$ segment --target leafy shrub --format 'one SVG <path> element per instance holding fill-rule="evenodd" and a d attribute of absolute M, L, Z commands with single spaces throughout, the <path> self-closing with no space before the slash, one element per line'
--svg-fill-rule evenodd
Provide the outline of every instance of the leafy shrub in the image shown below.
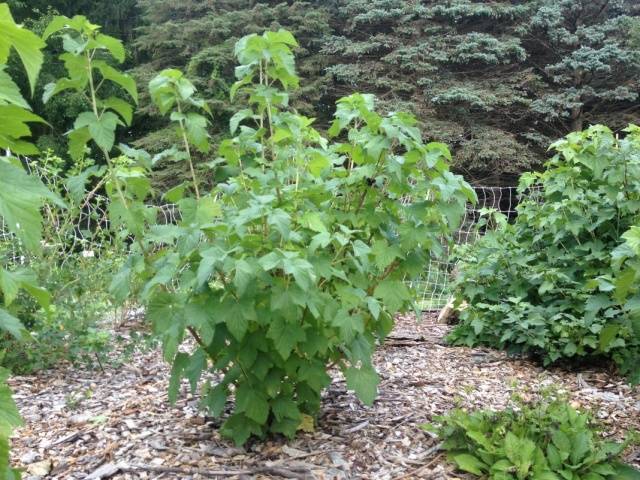
<path fill-rule="evenodd" d="M 621 443 L 605 441 L 601 438 L 589 415 L 577 411 L 564 401 L 543 401 L 536 405 L 520 404 L 516 407 L 496 412 L 487 410 L 468 413 L 462 410 L 455 410 L 444 416 L 436 418 L 435 424 L 422 427 L 438 434 L 443 441 L 443 449 L 447 451 L 447 456 L 460 470 L 496 480 L 574 480 L 635 479 L 640 478 L 640 472 L 620 462 L 619 457 L 631 440 Z"/>
<path fill-rule="evenodd" d="M 640 381 L 640 314 L 636 275 L 630 269 L 616 265 L 622 254 L 623 233 L 638 222 L 640 207 L 640 129 L 630 126 L 624 139 L 618 139 L 606 127 L 596 126 L 583 132 L 573 133 L 552 146 L 557 152 L 543 173 L 525 174 L 520 181 L 520 193 L 531 188 L 531 193 L 518 207 L 515 222 L 488 233 L 474 245 L 465 247 L 461 253 L 460 272 L 456 286 L 457 304 L 467 301 L 468 306 L 461 314 L 461 322 L 448 337 L 452 343 L 470 345 L 483 344 L 506 349 L 512 352 L 541 355 L 545 364 L 568 358 L 601 357 L 613 359 L 623 373 L 636 383 Z"/>
<path fill-rule="evenodd" d="M 240 64 L 232 94 L 248 104 L 229 121 L 233 138 L 220 143 L 219 156 L 209 164 L 218 183 L 208 190 L 193 168 L 192 152 L 208 153 L 207 103 L 197 97 L 194 86 L 177 70 L 166 70 L 149 83 L 151 97 L 162 114 L 169 114 L 182 143 L 152 159 L 148 153 L 121 145 L 119 149 L 131 162 L 118 164 L 112 159 L 116 125 L 130 122 L 131 106 L 125 108 L 124 94 L 135 101 L 137 92 L 128 77 L 105 68 L 105 55 L 121 62 L 122 46 L 105 37 L 82 17 L 54 19 L 45 36 L 58 32 L 66 38 L 64 59 L 70 76 L 47 88 L 52 95 L 68 87 L 85 92 L 93 100 L 92 111 L 81 114 L 70 137 L 70 154 L 81 159 L 84 145 L 93 140 L 110 164 L 105 183 L 110 196 L 110 218 L 115 229 L 134 236 L 130 259 L 112 283 L 112 291 L 124 299 L 134 283 L 157 333 L 163 340 L 164 357 L 173 363 L 169 397 L 175 400 L 182 376 L 188 378 L 193 390 L 202 379 L 203 402 L 213 415 L 222 414 L 228 396 L 235 395 L 235 411 L 223 424 L 223 433 L 241 445 L 251 436 L 278 432 L 292 437 L 302 424 L 307 426 L 319 409 L 321 392 L 329 383 L 328 367 L 337 366 L 346 376 L 347 384 L 367 404 L 374 402 L 378 377 L 371 363 L 373 349 L 392 330 L 394 313 L 411 308 L 414 297 L 404 282 L 421 274 L 428 255 L 441 249 L 441 240 L 459 220 L 468 200 L 474 200 L 473 189 L 448 170 L 449 152 L 442 143 L 423 144 L 413 116 L 398 113 L 382 116 L 375 112 L 373 96 L 356 94 L 339 101 L 330 134 L 345 140 L 330 142 L 312 127 L 313 120 L 288 110 L 289 91 L 298 86 L 292 49 L 298 45 L 290 33 L 283 30 L 245 37 L 235 47 Z M 176 225 L 157 224 L 157 209 L 146 201 L 154 194 L 148 176 L 154 163 L 164 159 L 186 163 L 191 180 L 164 193 L 164 199 L 177 204 L 180 220 Z M 99 77 L 123 87 L 119 101 L 100 98 Z M 192 353 L 180 348 L 187 334 L 198 342 Z M 217 373 L 217 383 L 203 373 L 210 370 Z M 402 202 L 410 194 L 414 202 Z"/>
<path fill-rule="evenodd" d="M 42 180 L 49 190 L 65 200 L 65 209 L 49 201 L 42 208 L 47 220 L 42 227 L 42 249 L 38 256 L 22 250 L 14 238 L 8 237 L 0 243 L 0 248 L 7 247 L 5 261 L 8 274 L 38 281 L 39 288 L 44 288 L 51 295 L 45 308 L 31 296 L 24 293 L 16 295 L 10 307 L 12 314 L 19 318 L 29 334 L 20 340 L 11 335 L 0 336 L 1 364 L 17 373 L 28 373 L 49 367 L 62 360 L 93 363 L 108 350 L 110 334 L 104 328 L 105 315 L 116 307 L 108 290 L 111 277 L 120 267 L 124 256 L 118 243 L 107 236 L 102 225 L 106 219 L 106 214 L 101 213 L 93 193 L 86 197 L 75 185 L 79 179 L 88 175 L 81 171 L 90 172 L 95 170 L 91 162 L 79 163 L 68 168 L 63 159 L 45 151 L 39 159 L 29 163 L 33 173 Z M 20 257 L 18 262 L 10 257 Z"/>
<path fill-rule="evenodd" d="M 50 367 L 61 361 L 93 365 L 97 359 L 100 363 L 108 351 L 110 333 L 105 329 L 106 315 L 116 309 L 108 291 L 111 275 L 122 263 L 117 256 L 105 254 L 99 258 L 84 258 L 79 255 L 70 255 L 62 265 L 57 258 L 46 254 L 31 261 L 31 270 L 39 281 L 39 285 L 51 293 L 51 307 L 46 310 L 26 294 L 18 295 L 12 306 L 12 313 L 20 318 L 28 334 L 20 341 L 9 335 L 0 336 L 0 350 L 3 355 L 1 364 L 16 373 L 24 374 Z"/>

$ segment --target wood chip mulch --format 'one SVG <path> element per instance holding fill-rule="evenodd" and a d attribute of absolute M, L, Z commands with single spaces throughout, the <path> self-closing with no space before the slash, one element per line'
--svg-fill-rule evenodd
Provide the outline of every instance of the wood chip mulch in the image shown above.
<path fill-rule="evenodd" d="M 462 478 L 445 460 L 437 441 L 418 427 L 452 408 L 504 408 L 514 392 L 531 399 L 552 387 L 566 393 L 577 407 L 590 408 L 603 423 L 605 435 L 620 439 L 626 430 L 640 429 L 640 388 L 631 389 L 622 379 L 596 369 L 569 372 L 543 368 L 529 361 L 509 359 L 504 353 L 486 349 L 454 348 L 444 345 L 443 337 L 451 327 L 435 324 L 434 316 L 426 315 L 420 324 L 411 317 L 399 318 L 393 334 L 376 355 L 376 365 L 382 379 L 376 404 L 369 408 L 360 404 L 337 372 L 325 396 L 318 426 L 314 433 L 301 433 L 292 443 L 279 439 L 253 443 L 241 450 L 219 436 L 219 421 L 206 418 L 197 410 L 198 399 L 191 396 L 185 384 L 183 396 L 173 408 L 167 402 L 168 368 L 156 350 L 137 353 L 121 367 L 105 365 L 105 371 L 79 370 L 64 366 L 32 376 L 15 377 L 10 381 L 26 425 L 17 431 L 12 450 L 13 463 L 25 470 L 24 480 L 49 479 L 263 479 L 270 478 L 331 479 L 439 479 Z M 628 462 L 640 466 L 640 448 L 631 448 L 625 453 Z"/>

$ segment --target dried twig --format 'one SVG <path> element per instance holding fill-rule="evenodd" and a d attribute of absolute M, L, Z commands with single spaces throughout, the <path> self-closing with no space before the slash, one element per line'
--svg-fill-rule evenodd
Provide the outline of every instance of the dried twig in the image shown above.
<path fill-rule="evenodd" d="M 142 471 L 164 474 L 162 473 L 189 476 L 198 475 L 211 478 L 228 476 L 251 475 L 263 474 L 303 480 L 312 478 L 311 473 L 308 469 L 299 467 L 289 468 L 274 466 L 270 467 L 266 466 L 249 469 L 223 470 L 187 469 L 186 468 L 166 467 L 146 465 L 128 465 L 124 466 L 120 466 L 120 472 L 131 473 Z"/>

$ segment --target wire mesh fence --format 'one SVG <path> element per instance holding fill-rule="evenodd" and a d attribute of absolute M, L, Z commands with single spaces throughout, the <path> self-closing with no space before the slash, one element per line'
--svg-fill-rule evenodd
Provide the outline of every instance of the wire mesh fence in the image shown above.
<path fill-rule="evenodd" d="M 453 241 L 455 245 L 474 243 L 484 232 L 480 226 L 479 222 L 487 210 L 493 210 L 506 216 L 508 220 L 513 220 L 517 214 L 516 207 L 523 197 L 529 197 L 537 193 L 539 188 L 535 187 L 519 195 L 517 186 L 488 186 L 474 185 L 478 200 L 477 204 L 468 203 L 463 219 L 459 228 L 453 235 Z M 452 288 L 453 278 L 455 274 L 456 262 L 445 253 L 444 257 L 430 259 L 426 266 L 423 276 L 410 284 L 418 295 L 418 305 L 423 311 L 438 310 L 446 306 L 453 292 Z"/>
<path fill-rule="evenodd" d="M 93 255 L 106 247 L 110 247 L 108 208 L 107 198 L 98 194 L 93 194 L 82 201 L 72 214 L 51 208 L 45 210 L 45 238 L 48 243 L 64 244 L 67 252 L 83 255 Z M 483 233 L 478 224 L 487 209 L 496 210 L 512 220 L 516 215 L 516 208 L 521 198 L 515 186 L 486 186 L 474 185 L 478 200 L 477 204 L 468 204 L 462 221 L 458 230 L 453 234 L 453 240 L 456 245 L 472 243 Z M 424 274 L 410 285 L 418 295 L 418 305 L 423 310 L 438 310 L 446 305 L 452 293 L 451 287 L 456 265 L 446 253 L 443 257 L 430 259 L 425 267 Z M 9 231 L 4 219 L 0 216 L 0 261 L 5 264 L 24 264 L 28 259 L 20 243 Z M 177 223 L 179 214 L 175 204 L 158 205 L 159 221 L 166 224 Z M 55 186 L 68 194 L 62 182 Z"/>

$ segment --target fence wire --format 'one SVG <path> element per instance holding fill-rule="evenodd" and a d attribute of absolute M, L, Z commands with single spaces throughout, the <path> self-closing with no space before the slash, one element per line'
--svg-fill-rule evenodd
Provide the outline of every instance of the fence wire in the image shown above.
<path fill-rule="evenodd" d="M 106 197 L 97 194 L 83 202 L 73 218 L 69 218 L 68 214 L 59 210 L 46 208 L 44 213 L 46 242 L 66 245 L 64 250 L 70 253 L 91 256 L 110 246 L 109 237 L 108 202 Z M 482 234 L 482 229 L 477 226 L 485 210 L 490 209 L 501 213 L 511 220 L 516 217 L 516 207 L 521 199 L 516 186 L 489 186 L 475 185 L 474 189 L 478 198 L 477 204 L 468 204 L 460 226 L 453 236 L 453 240 L 456 245 L 472 243 Z M 455 270 L 455 262 L 446 254 L 440 258 L 431 258 L 425 267 L 424 274 L 417 280 L 409 283 L 418 295 L 418 305 L 423 310 L 438 310 L 446 305 L 452 294 L 451 286 Z M 4 219 L 0 216 L 0 262 L 6 265 L 24 264 L 29 260 L 20 243 L 9 231 Z M 176 223 L 179 214 L 175 204 L 158 205 L 159 221 L 167 224 Z M 63 183 L 57 185 L 64 191 Z"/>
<path fill-rule="evenodd" d="M 524 197 L 528 198 L 535 195 L 539 192 L 539 187 L 534 187 L 523 194 L 519 194 L 516 186 L 488 186 L 474 185 L 478 200 L 477 204 L 468 204 L 459 228 L 453 235 L 454 245 L 461 245 L 475 242 L 483 233 L 483 228 L 479 228 L 479 222 L 486 210 L 493 210 L 506 216 L 509 221 L 513 220 L 517 213 L 516 208 L 518 204 Z M 456 263 L 445 254 L 445 258 L 431 258 L 426 266 L 424 275 L 410 284 L 418 295 L 418 305 L 423 311 L 438 310 L 446 306 L 452 295 L 452 285 L 455 273 Z"/>

